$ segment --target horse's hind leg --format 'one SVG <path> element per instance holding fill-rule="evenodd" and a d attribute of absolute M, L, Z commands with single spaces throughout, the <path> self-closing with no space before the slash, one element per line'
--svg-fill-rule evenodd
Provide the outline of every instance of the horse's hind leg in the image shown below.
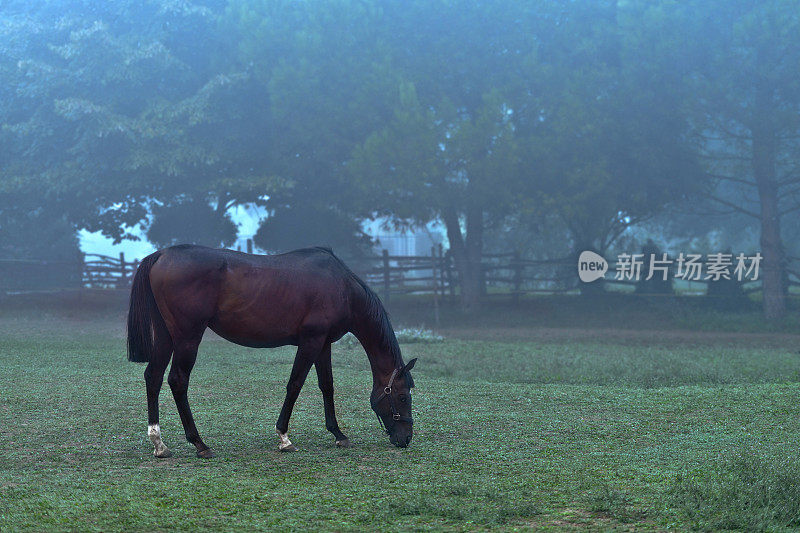
<path fill-rule="evenodd" d="M 326 427 L 334 436 L 336 440 L 336 445 L 342 447 L 350 447 L 350 440 L 343 434 L 339 427 L 335 412 L 333 394 L 334 394 L 331 355 L 331 344 L 327 342 L 315 364 L 318 380 L 319 387 L 322 392 L 323 397 Z"/>
<path fill-rule="evenodd" d="M 189 442 L 195 445 L 198 457 L 209 458 L 214 456 L 212 451 L 202 440 L 196 427 L 188 402 L 188 387 L 190 374 L 196 359 L 200 338 L 190 340 L 184 340 L 175 343 L 175 348 L 172 365 L 168 379 L 185 432 L 186 437 Z"/>
<path fill-rule="evenodd" d="M 148 435 L 154 446 L 154 455 L 161 458 L 170 457 L 172 454 L 162 441 L 159 423 L 159 395 L 163 380 L 163 376 L 172 354 L 173 346 L 171 337 L 164 324 L 157 320 L 154 324 L 154 348 L 151 360 L 146 367 L 144 375 L 146 384 L 148 413 Z"/>
<path fill-rule="evenodd" d="M 300 341 L 290 377 L 287 386 L 287 392 L 276 426 L 276 430 L 280 439 L 279 450 L 284 451 L 296 451 L 297 449 L 287 437 L 289 420 L 295 403 L 311 367 L 318 358 L 325 342 L 325 336 L 307 336 Z"/>

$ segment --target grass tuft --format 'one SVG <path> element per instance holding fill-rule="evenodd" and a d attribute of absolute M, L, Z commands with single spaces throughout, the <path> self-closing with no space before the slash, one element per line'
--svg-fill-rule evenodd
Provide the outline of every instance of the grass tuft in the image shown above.
<path fill-rule="evenodd" d="M 734 457 L 715 462 L 700 470 L 677 475 L 670 493 L 672 502 L 688 519 L 696 530 L 732 530 L 763 531 L 787 528 L 797 528 L 800 523 L 800 459 L 772 459 L 747 451 Z"/>

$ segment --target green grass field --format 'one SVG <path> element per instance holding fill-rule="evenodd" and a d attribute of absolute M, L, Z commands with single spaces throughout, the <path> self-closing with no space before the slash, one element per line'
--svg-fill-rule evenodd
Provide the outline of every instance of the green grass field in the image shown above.
<path fill-rule="evenodd" d="M 313 371 L 300 397 L 290 425 L 290 436 L 301 451 L 288 454 L 278 452 L 274 427 L 293 357 L 293 349 L 252 350 L 209 337 L 203 342 L 190 387 L 190 399 L 201 434 L 219 456 L 211 460 L 198 459 L 185 439 L 168 386 L 162 390 L 162 432 L 175 457 L 155 460 L 147 435 L 143 366 L 126 362 L 121 312 L 93 308 L 85 317 L 73 306 L 16 306 L 6 301 L 0 313 L 0 529 L 57 531 L 254 530 L 544 529 L 653 530 L 716 529 L 777 530 L 800 527 L 800 338 L 789 320 L 772 333 L 759 333 L 755 316 L 708 314 L 705 321 L 691 322 L 673 309 L 607 312 L 604 319 L 559 320 L 560 306 L 547 315 L 540 307 L 519 315 L 504 308 L 477 320 L 446 313 L 442 321 L 443 343 L 402 345 L 406 359 L 416 356 L 414 410 L 416 435 L 409 449 L 395 449 L 381 432 L 367 402 L 371 383 L 366 356 L 358 348 L 333 347 L 338 419 L 355 446 L 339 450 L 324 427 L 321 398 Z M 416 326 L 411 310 L 398 309 L 396 323 Z M 719 332 L 716 323 L 735 325 Z"/>

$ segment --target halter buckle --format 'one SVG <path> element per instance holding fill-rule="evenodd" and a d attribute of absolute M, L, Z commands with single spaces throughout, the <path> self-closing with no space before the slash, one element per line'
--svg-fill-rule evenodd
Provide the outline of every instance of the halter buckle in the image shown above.
<path fill-rule="evenodd" d="M 384 394 L 386 395 L 390 395 L 391 393 L 391 386 L 388 386 L 384 388 Z"/>
<path fill-rule="evenodd" d="M 399 421 L 401 417 L 402 416 L 398 413 L 393 413 L 393 415 L 392 416 L 395 421 Z"/>

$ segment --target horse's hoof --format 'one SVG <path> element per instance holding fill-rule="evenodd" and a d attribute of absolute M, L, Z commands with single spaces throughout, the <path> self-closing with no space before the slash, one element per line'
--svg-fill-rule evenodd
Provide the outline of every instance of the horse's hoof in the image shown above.
<path fill-rule="evenodd" d="M 336 441 L 336 445 L 337 447 L 348 448 L 352 447 L 352 445 L 348 438 L 343 440 L 338 440 Z"/>
<path fill-rule="evenodd" d="M 163 450 L 159 451 L 154 451 L 154 456 L 157 458 L 167 458 L 172 457 L 172 453 L 169 449 L 165 447 Z"/>
<path fill-rule="evenodd" d="M 294 445 L 292 444 L 288 444 L 290 445 L 283 446 L 279 446 L 279 450 L 282 452 L 293 452 L 298 451 L 298 448 Z"/>
<path fill-rule="evenodd" d="M 209 448 L 202 450 L 196 452 L 197 457 L 206 459 L 210 459 L 215 457 L 215 455 L 213 451 Z"/>

